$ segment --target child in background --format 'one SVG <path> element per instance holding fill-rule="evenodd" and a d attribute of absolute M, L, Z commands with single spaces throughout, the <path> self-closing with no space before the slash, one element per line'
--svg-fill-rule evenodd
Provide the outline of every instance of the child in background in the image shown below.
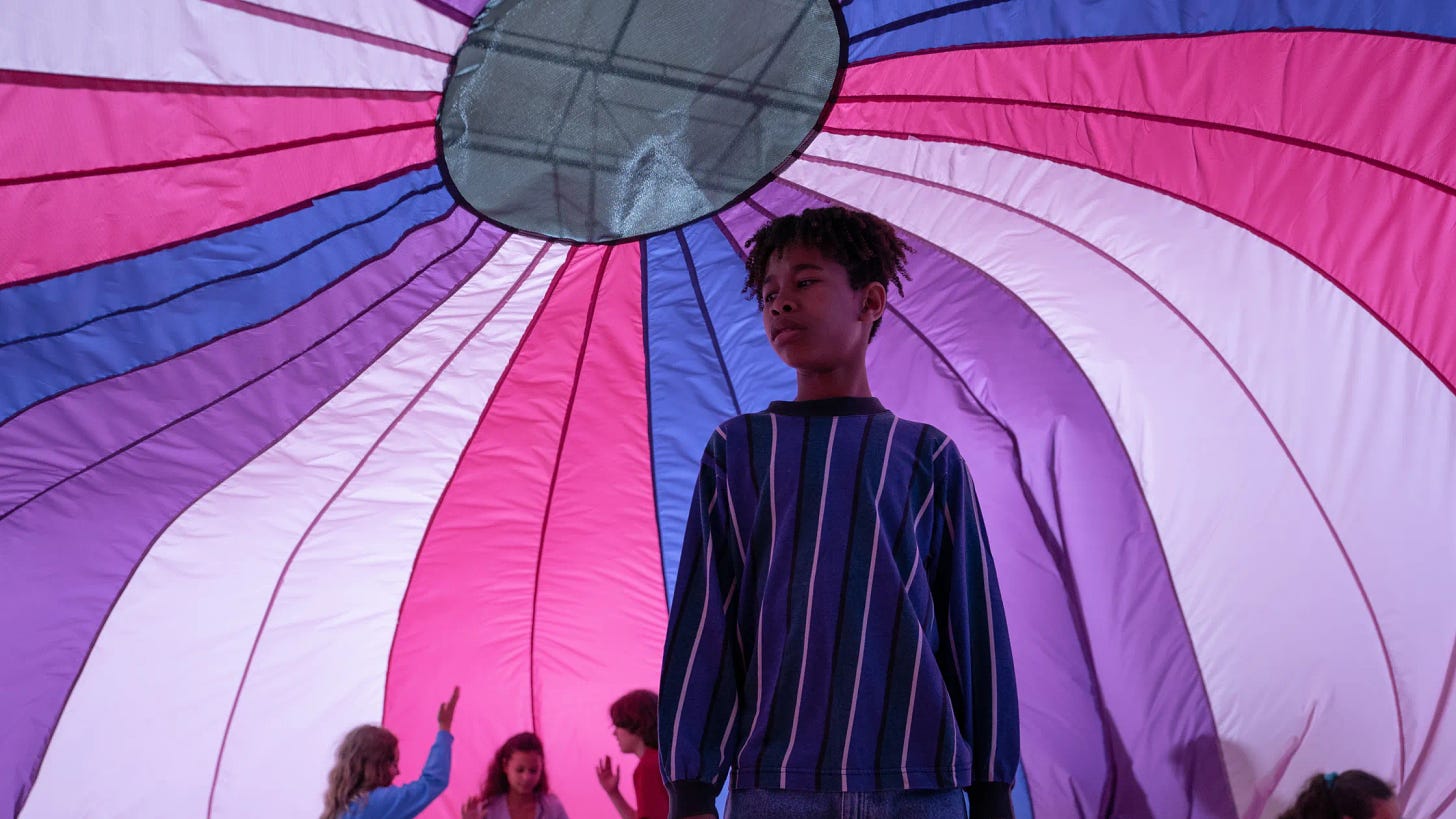
<path fill-rule="evenodd" d="M 1339 773 L 1318 774 L 1310 779 L 1297 798 L 1295 805 L 1280 815 L 1278 819 L 1399 819 L 1400 811 L 1390 785 L 1362 770 L 1349 770 Z"/>
<path fill-rule="evenodd" d="M 633 772 L 633 783 L 636 805 L 635 811 L 625 800 L 619 789 L 620 768 L 614 769 L 609 756 L 604 756 L 597 768 L 597 777 L 622 819 L 668 819 L 668 797 L 661 777 L 658 752 L 657 723 L 658 696 L 652 691 L 639 689 L 629 692 L 613 702 L 609 709 L 614 735 L 621 751 L 639 757 L 639 762 Z"/>
<path fill-rule="evenodd" d="M 462 819 L 567 819 L 567 814 L 559 798 L 550 793 L 541 740 L 532 732 L 523 732 L 509 738 L 495 754 L 487 771 L 481 794 L 469 798 L 462 808 Z"/>
<path fill-rule="evenodd" d="M 438 732 L 419 779 L 403 786 L 391 785 L 398 774 L 398 739 L 391 731 L 375 725 L 362 725 L 349 732 L 338 747 L 335 764 L 329 775 L 322 819 L 411 819 L 423 811 L 447 787 L 451 762 L 452 736 L 450 732 L 459 695 L 458 685 L 448 702 L 441 705 L 437 714 Z"/>
<path fill-rule="evenodd" d="M 796 374 L 797 396 L 721 423 L 704 449 L 688 522 L 668 628 L 660 691 L 661 759 L 674 819 L 711 816 L 730 766 L 734 770 L 727 810 L 734 819 L 779 819 L 786 816 L 965 817 L 968 797 L 973 819 L 1011 817 L 1010 787 L 1019 761 L 1018 705 L 1007 627 L 982 517 L 965 461 L 950 437 L 932 425 L 899 418 L 872 396 L 865 356 L 886 309 L 887 288 L 900 286 L 907 247 L 887 223 L 869 214 L 826 207 L 772 220 L 749 241 L 745 291 L 757 300 L 769 345 Z"/>

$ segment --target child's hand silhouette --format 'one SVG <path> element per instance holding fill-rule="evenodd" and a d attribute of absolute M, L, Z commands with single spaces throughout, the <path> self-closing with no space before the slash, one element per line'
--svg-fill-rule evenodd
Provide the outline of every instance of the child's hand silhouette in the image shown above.
<path fill-rule="evenodd" d="M 448 702 L 442 704 L 439 709 L 437 718 L 440 731 L 450 732 L 456 707 L 459 698 L 460 690 L 459 685 L 455 686 L 451 697 Z"/>
<path fill-rule="evenodd" d="M 485 801 L 479 794 L 468 798 L 462 806 L 461 811 L 461 819 L 484 819 L 486 814 L 485 805 Z"/>
<path fill-rule="evenodd" d="M 620 781 L 620 766 L 614 770 L 610 756 L 604 756 L 597 765 L 596 771 L 599 782 L 604 790 L 610 793 L 618 791 Z"/>

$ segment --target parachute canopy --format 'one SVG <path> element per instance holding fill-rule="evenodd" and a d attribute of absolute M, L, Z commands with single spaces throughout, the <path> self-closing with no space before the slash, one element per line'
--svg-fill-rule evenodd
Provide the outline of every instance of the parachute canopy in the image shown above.
<path fill-rule="evenodd" d="M 554 786 L 573 816 L 608 815 L 591 764 L 613 748 L 606 706 L 627 689 L 656 686 L 667 609 L 698 456 L 715 423 L 793 394 L 793 376 L 765 344 L 754 304 L 741 296 L 744 241 L 771 216 L 834 203 L 888 218 L 913 246 L 909 281 L 870 349 L 871 383 L 890 409 L 950 431 L 971 465 L 997 562 L 1018 673 L 1022 721 L 1021 814 L 1048 817 L 1271 817 L 1311 773 L 1361 767 L 1395 783 L 1411 817 L 1456 817 L 1456 663 L 1456 197 L 1456 7 L 1417 0 L 1347 2 L 800 0 L 739 4 L 426 0 L 143 0 L 101 4 L 56 0 L 12 9 L 0 37 L 0 788 L 19 816 L 307 816 L 317 811 L 335 743 L 354 724 L 379 721 L 400 735 L 406 778 L 424 761 L 437 704 L 461 684 L 453 782 L 425 816 L 456 816 L 497 744 L 520 729 L 541 733 Z"/>

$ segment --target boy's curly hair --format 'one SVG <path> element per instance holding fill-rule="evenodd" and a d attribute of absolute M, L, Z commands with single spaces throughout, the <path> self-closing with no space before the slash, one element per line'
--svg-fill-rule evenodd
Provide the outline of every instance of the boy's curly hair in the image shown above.
<path fill-rule="evenodd" d="M 658 749 L 658 728 L 657 723 L 658 695 L 650 690 L 638 689 L 624 695 L 613 702 L 609 708 L 610 718 L 614 725 L 630 732 L 642 738 L 647 748 Z"/>
<path fill-rule="evenodd" d="M 764 305 L 761 292 L 768 264 L 773 257 L 792 245 L 799 244 L 812 247 L 845 267 L 853 290 L 858 290 L 875 281 L 888 288 L 892 286 L 903 297 L 902 281 L 910 277 L 905 270 L 906 254 L 911 250 L 885 220 L 871 214 L 835 206 L 805 210 L 801 213 L 777 217 L 758 230 L 748 242 L 747 274 L 742 292 L 755 299 L 760 308 Z M 871 339 L 881 323 L 877 320 L 872 328 Z"/>

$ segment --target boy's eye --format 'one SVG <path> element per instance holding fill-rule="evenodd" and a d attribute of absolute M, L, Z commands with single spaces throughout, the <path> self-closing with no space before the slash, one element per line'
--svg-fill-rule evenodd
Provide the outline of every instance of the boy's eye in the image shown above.
<path fill-rule="evenodd" d="M 803 288 L 818 281 L 815 279 L 803 279 L 797 282 L 797 284 L 800 288 Z"/>
<path fill-rule="evenodd" d="M 777 294 L 775 293 L 768 293 L 763 295 L 763 302 L 766 304 L 771 303 Z"/>

